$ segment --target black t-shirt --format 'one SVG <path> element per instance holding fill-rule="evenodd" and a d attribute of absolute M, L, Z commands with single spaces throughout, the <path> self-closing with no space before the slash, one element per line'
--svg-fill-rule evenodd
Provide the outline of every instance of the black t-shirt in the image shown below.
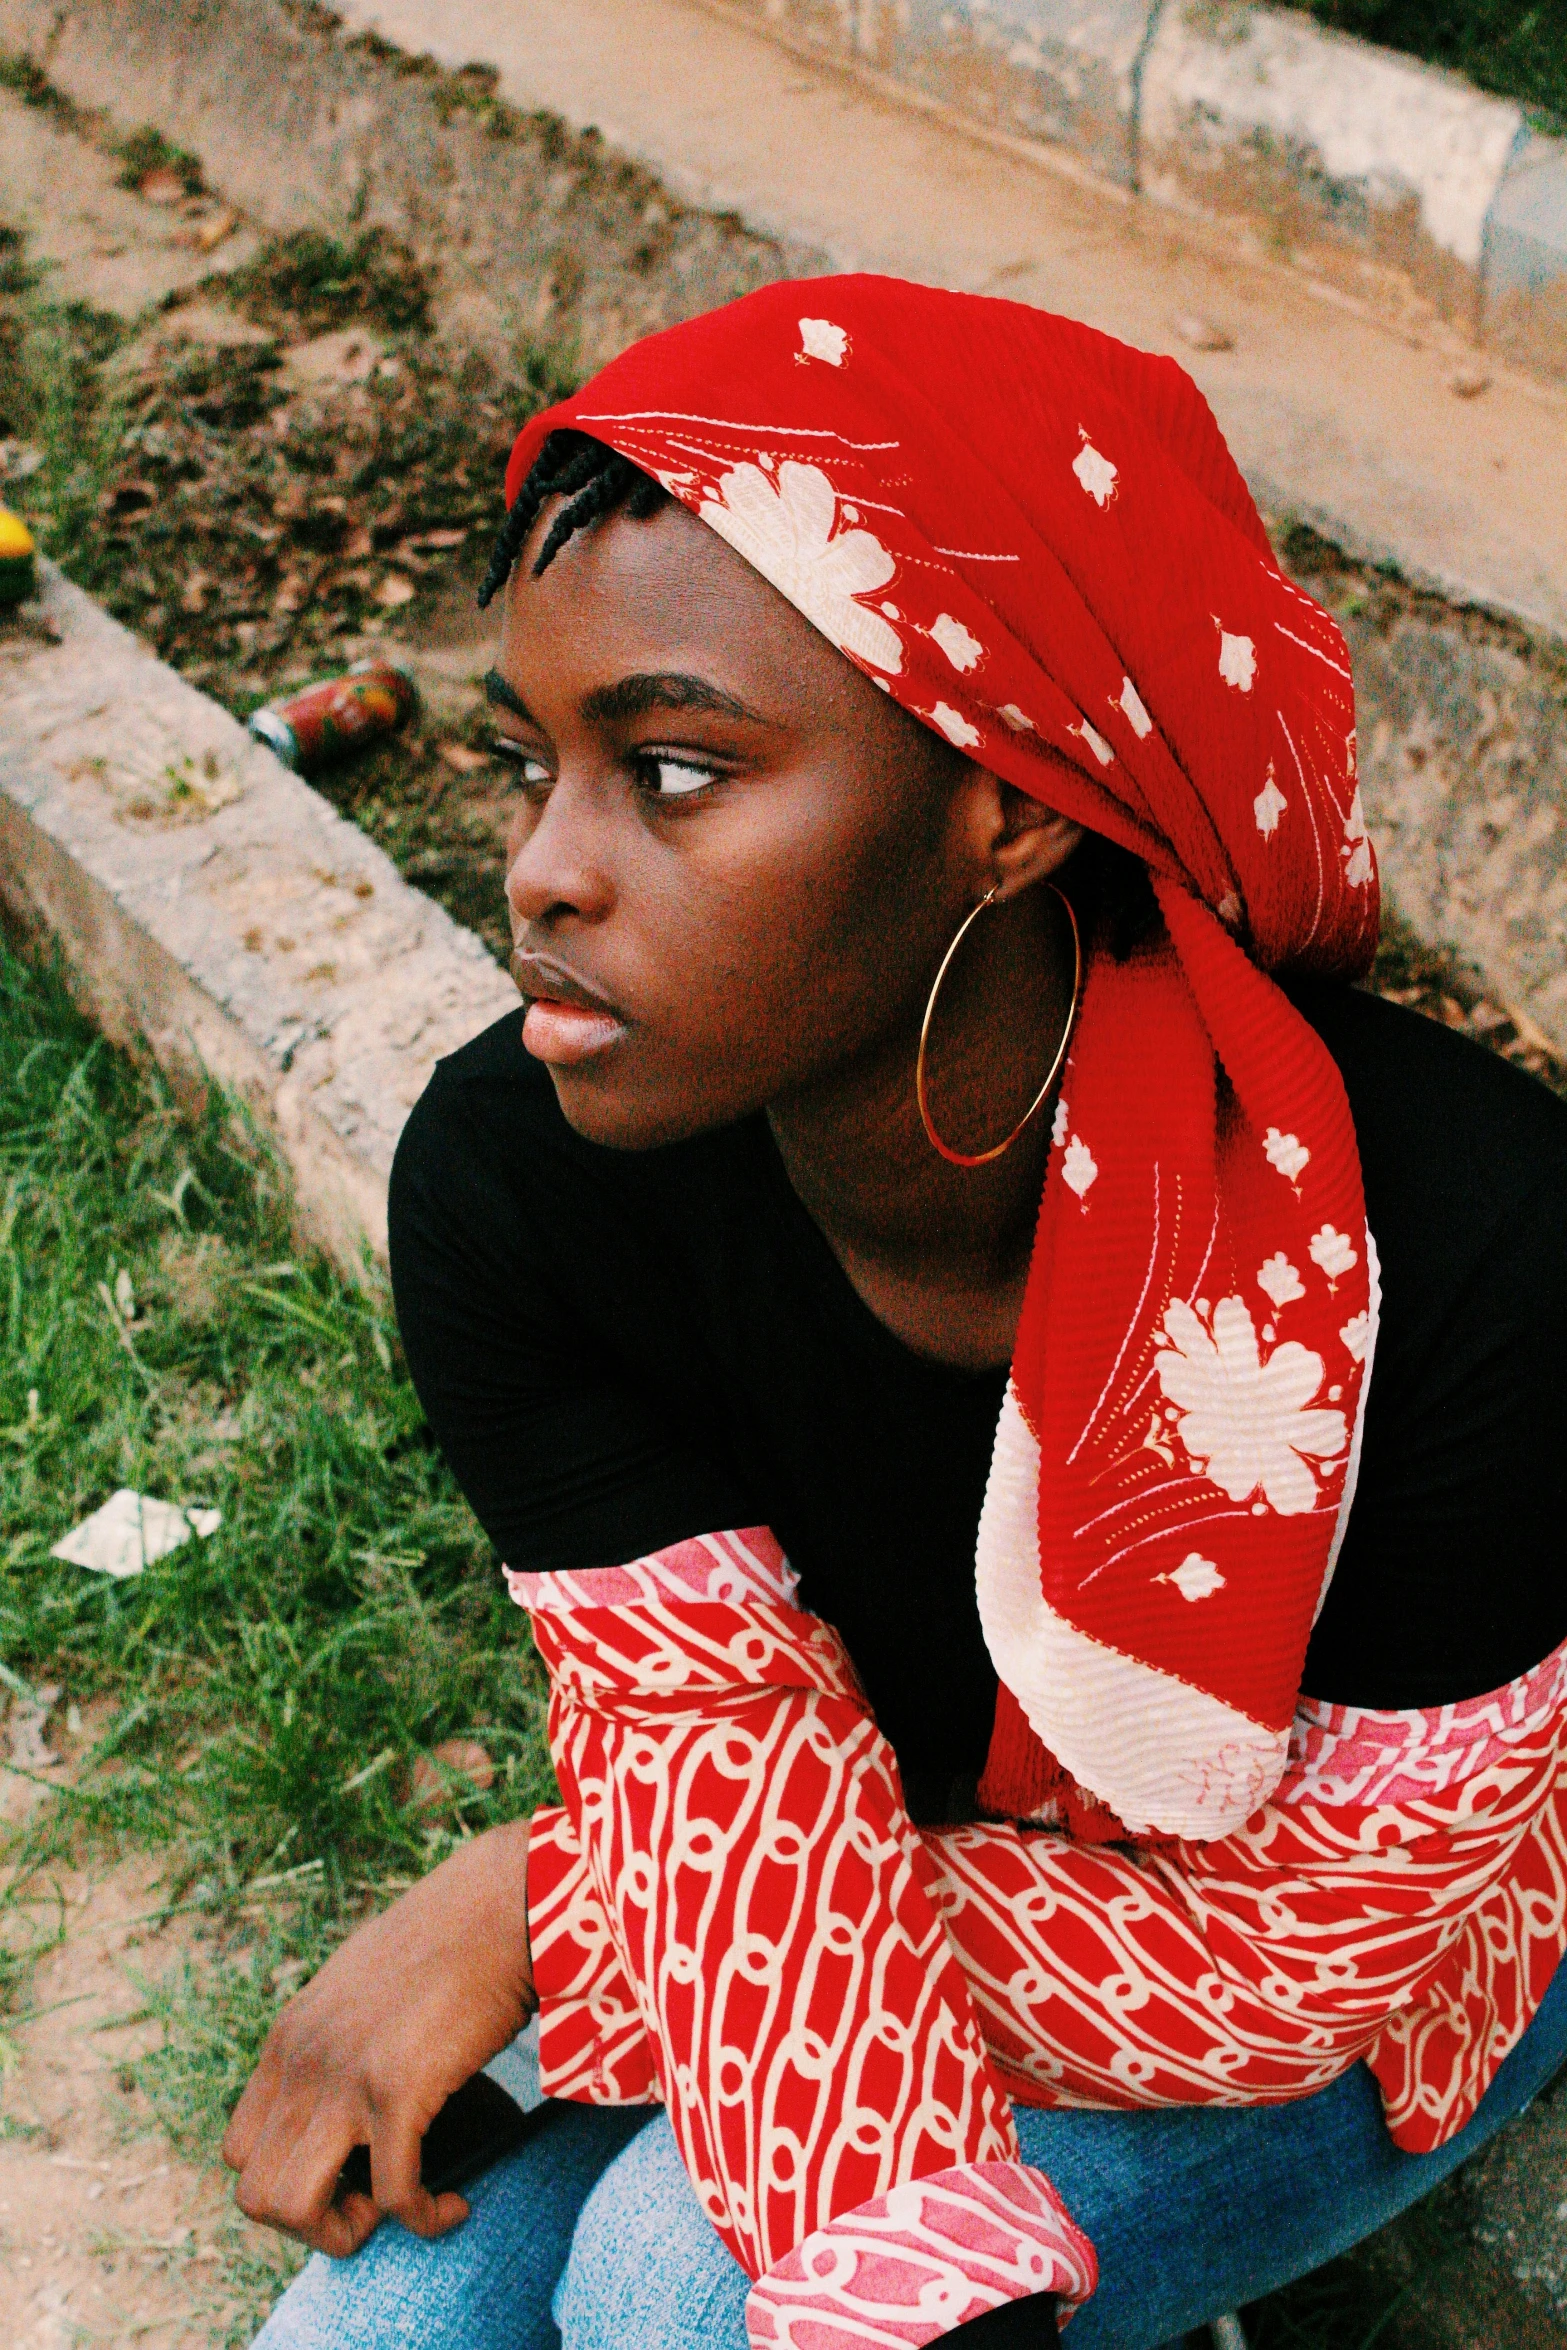
<path fill-rule="evenodd" d="M 913 1353 L 866 1308 L 789 1184 L 764 1117 L 645 1154 L 619 1153 L 581 1140 L 561 1116 L 548 1073 L 522 1050 L 519 1011 L 440 1064 L 406 1128 L 391 1179 L 391 1250 L 396 1302 L 411 1369 L 433 1431 L 494 1545 L 510 1564 L 548 1570 L 616 1563 L 704 1530 L 770 1525 L 802 1578 L 802 1601 L 839 1628 L 899 1757 L 915 1816 L 937 1816 L 946 1790 L 982 1767 L 997 1688 L 974 1601 L 974 1544 L 1005 1374 L 954 1371 Z M 1317 1698 L 1380 1707 L 1425 1707 L 1498 1687 L 1551 1652 L 1567 1631 L 1567 1106 L 1526 1075 L 1416 1014 L 1346 987 L 1291 990 L 1342 1071 L 1355 1121 L 1384 1294 L 1357 1494 L 1334 1582 L 1311 1643 L 1303 1684 Z"/>

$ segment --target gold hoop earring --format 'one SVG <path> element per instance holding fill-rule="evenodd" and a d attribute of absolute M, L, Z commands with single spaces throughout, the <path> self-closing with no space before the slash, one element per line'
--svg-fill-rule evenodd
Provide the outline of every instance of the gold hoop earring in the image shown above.
<path fill-rule="evenodd" d="M 991 1163 L 1007 1152 L 1042 1106 L 1055 1083 L 1066 1055 L 1079 1004 L 1083 973 L 1081 933 L 1071 901 L 1053 884 L 1046 884 L 1064 907 L 1071 927 L 1074 950 L 1074 974 L 1072 998 L 1058 1048 L 1045 1079 L 1030 1106 L 1005 1139 L 988 1150 L 972 1154 L 958 1152 L 945 1143 L 935 1129 L 929 1107 L 927 1083 L 928 1043 L 940 988 L 970 926 L 998 897 L 999 885 L 994 886 L 964 920 L 953 939 L 936 974 L 924 1014 L 916 1064 L 916 1099 L 923 1127 L 932 1146 L 943 1159 L 956 1166 L 971 1168 Z"/>

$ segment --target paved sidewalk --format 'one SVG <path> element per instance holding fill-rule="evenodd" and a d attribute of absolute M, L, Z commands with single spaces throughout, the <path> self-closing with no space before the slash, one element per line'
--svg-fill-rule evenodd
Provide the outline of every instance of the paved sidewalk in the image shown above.
<path fill-rule="evenodd" d="M 1359 315 L 1300 272 L 1243 254 L 1236 234 L 1120 198 L 1068 171 L 1024 159 L 798 59 L 694 0 L 338 0 L 344 19 L 453 66 L 477 59 L 500 69 L 504 94 L 522 108 L 545 106 L 640 157 L 685 197 L 818 247 L 833 268 L 872 268 L 1021 299 L 1074 314 L 1144 347 L 1172 352 L 1200 381 L 1263 504 L 1314 523 L 1353 554 L 1398 565 L 1409 579 L 1567 639 L 1567 398 L 1487 363 L 1491 387 L 1467 400 L 1450 388 L 1462 348 L 1436 325 L 1399 333 Z M 1233 350 L 1203 353 L 1178 328 L 1195 317 L 1232 334 Z"/>

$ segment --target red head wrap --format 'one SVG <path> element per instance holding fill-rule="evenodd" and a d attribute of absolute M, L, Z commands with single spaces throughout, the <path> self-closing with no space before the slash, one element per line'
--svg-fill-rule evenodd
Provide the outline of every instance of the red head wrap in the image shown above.
<path fill-rule="evenodd" d="M 637 345 L 520 435 L 507 478 L 510 501 L 551 429 L 573 426 L 609 444 L 666 486 L 905 708 L 1005 779 L 1146 859 L 1165 929 L 1122 962 L 1094 953 L 1063 1088 L 1031 1272 L 978 1542 L 978 1605 L 1003 1689 L 983 1795 L 994 1808 L 1026 1816 L 1061 1800 L 1088 1826 L 1092 1800 L 1136 1833 L 1225 1835 L 1264 1800 L 1281 1773 L 1306 1643 L 1347 1515 L 1376 1319 L 1376 1282 L 1353 1126 L 1334 1062 L 1265 972 L 1362 973 L 1378 934 L 1377 880 L 1356 786 L 1353 694 L 1345 645 L 1332 619 L 1284 577 L 1207 404 L 1180 368 L 1036 309 L 867 276 L 776 285 Z"/>

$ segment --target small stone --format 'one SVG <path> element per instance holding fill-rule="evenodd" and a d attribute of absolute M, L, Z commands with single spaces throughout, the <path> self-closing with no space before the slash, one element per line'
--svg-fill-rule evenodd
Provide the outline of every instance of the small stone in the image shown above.
<path fill-rule="evenodd" d="M 377 601 L 385 608 L 396 608 L 407 604 L 414 598 L 416 591 L 414 584 L 404 576 L 396 573 L 388 573 L 376 591 Z"/>
<path fill-rule="evenodd" d="M 1454 396 L 1466 400 L 1478 397 L 1490 388 L 1493 380 L 1490 374 L 1476 364 L 1468 364 L 1457 368 L 1449 378 L 1449 387 Z"/>
<path fill-rule="evenodd" d="M 1200 352 L 1222 352 L 1234 349 L 1234 338 L 1230 331 L 1214 320 L 1201 314 L 1185 314 L 1174 321 L 1174 330 L 1178 338 L 1191 348 Z"/>
<path fill-rule="evenodd" d="M 477 773 L 487 768 L 491 763 L 488 755 L 459 742 L 442 742 L 439 746 L 439 757 L 458 773 L 464 775 Z"/>
<path fill-rule="evenodd" d="M 181 202 L 187 193 L 186 185 L 179 171 L 168 165 L 159 165 L 147 173 L 138 184 L 138 191 L 145 200 L 160 206 L 172 206 Z"/>

